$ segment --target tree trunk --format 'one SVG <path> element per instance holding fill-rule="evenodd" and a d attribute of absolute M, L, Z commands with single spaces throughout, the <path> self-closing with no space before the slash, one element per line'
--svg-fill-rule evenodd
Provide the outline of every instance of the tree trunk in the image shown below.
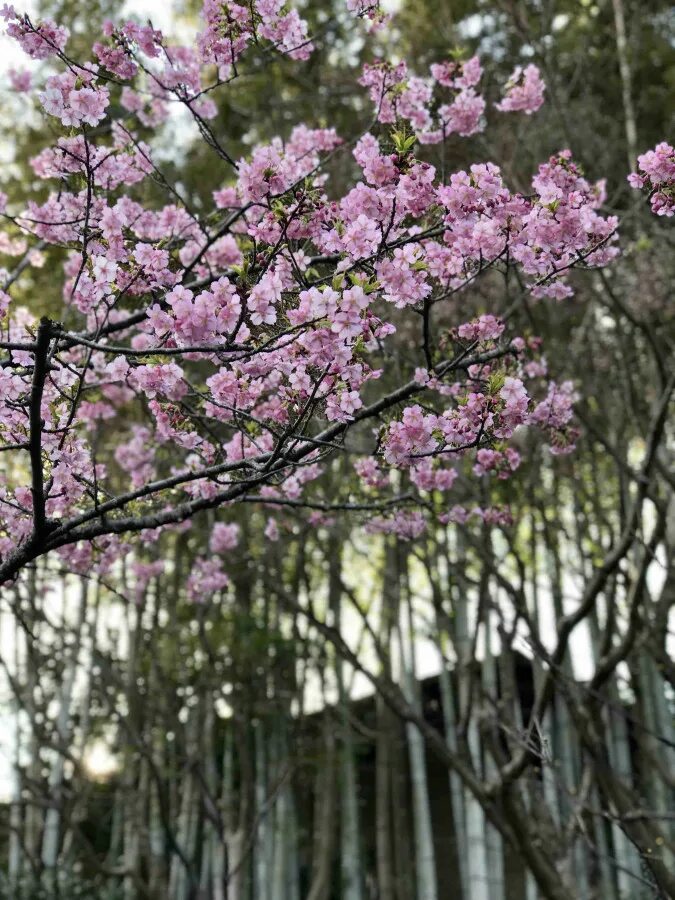
<path fill-rule="evenodd" d="M 324 706 L 322 722 L 323 754 L 317 770 L 314 816 L 314 838 L 312 858 L 312 878 L 307 900 L 328 900 L 331 887 L 331 877 L 335 830 L 336 791 L 337 783 L 335 768 L 335 742 L 332 722 L 328 709 Z"/>
<path fill-rule="evenodd" d="M 410 765 L 415 843 L 415 865 L 418 900 L 437 900 L 437 893 L 434 848 L 427 780 L 425 745 L 424 739 L 416 725 L 408 722 L 406 728 Z M 408 702 L 418 713 L 423 714 L 416 677 L 416 654 L 415 650 L 416 632 L 412 599 L 408 590 L 405 605 L 408 621 L 404 624 L 399 622 L 399 634 L 404 694 Z"/>
<path fill-rule="evenodd" d="M 65 753 L 69 748 L 72 730 L 71 717 L 71 708 L 83 627 L 87 608 L 87 582 L 82 578 L 76 609 L 74 628 L 74 644 L 66 658 L 61 686 L 56 726 L 56 738 L 59 748 L 56 753 L 48 782 L 50 805 L 46 812 L 42 843 L 41 859 L 44 869 L 45 883 L 52 892 L 59 891 L 56 884 L 57 874 L 56 869 L 61 838 L 63 803 L 62 791 L 64 778 Z M 64 633 L 69 633 L 66 620 L 65 597 L 64 598 L 63 623 Z"/>

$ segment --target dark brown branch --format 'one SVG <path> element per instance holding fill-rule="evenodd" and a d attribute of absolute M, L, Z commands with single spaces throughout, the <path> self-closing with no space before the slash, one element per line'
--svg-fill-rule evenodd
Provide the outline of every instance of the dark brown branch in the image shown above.
<path fill-rule="evenodd" d="M 29 445 L 32 477 L 33 525 L 35 539 L 39 538 L 45 530 L 46 523 L 43 464 L 42 457 L 42 433 L 44 422 L 42 418 L 41 409 L 44 386 L 48 371 L 47 362 L 50 342 L 54 332 L 54 324 L 47 317 L 43 317 L 38 328 L 35 349 L 35 359 L 30 400 L 29 423 L 30 430 Z"/>

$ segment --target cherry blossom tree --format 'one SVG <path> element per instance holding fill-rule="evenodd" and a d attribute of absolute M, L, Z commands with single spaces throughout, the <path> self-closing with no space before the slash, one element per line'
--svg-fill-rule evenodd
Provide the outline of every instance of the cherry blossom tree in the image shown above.
<path fill-rule="evenodd" d="M 68 29 L 3 8 L 7 31 L 33 59 L 48 61 L 51 73 L 32 92 L 51 123 L 60 122 L 65 132 L 31 161 L 36 177 L 50 184 L 49 196 L 16 210 L 2 206 L 7 245 L 20 259 L 3 283 L 2 439 L 1 578 L 12 579 L 33 559 L 55 551 L 71 568 L 109 567 L 139 534 L 145 541 L 160 530 L 179 526 L 203 510 L 240 503 L 352 508 L 370 519 L 370 529 L 419 535 L 431 518 L 508 517 L 508 510 L 458 508 L 451 500 L 457 470 L 508 478 L 520 461 L 510 439 L 520 425 L 539 429 L 556 454 L 574 447 L 573 389 L 545 373 L 538 339 L 511 333 L 508 316 L 521 295 L 552 303 L 570 296 L 569 270 L 607 265 L 617 254 L 617 218 L 601 214 L 604 184 L 588 182 L 566 149 L 541 165 L 527 195 L 509 190 L 496 164 L 480 163 L 441 182 L 433 166 L 416 158 L 415 147 L 481 131 L 490 115 L 537 111 L 546 90 L 536 66 L 514 71 L 497 103 L 480 94 L 481 64 L 476 57 L 433 65 L 426 77 L 381 60 L 365 67 L 360 81 L 374 106 L 372 128 L 358 136 L 302 125 L 236 161 L 209 123 L 215 112 L 214 95 L 238 76 L 252 44 L 303 61 L 312 51 L 312 41 L 299 14 L 273 1 L 250 8 L 207 1 L 195 46 L 176 46 L 150 25 L 107 23 L 87 62 L 68 57 Z M 186 109 L 224 174 L 210 210 L 195 210 L 164 177 L 139 129 L 156 133 L 177 107 Z M 63 271 L 60 321 L 34 319 L 11 301 L 12 284 L 48 250 L 49 264 Z M 442 329 L 437 324 L 455 294 L 486 274 L 519 284 L 504 307 Z M 322 496 L 320 479 L 331 454 L 353 451 L 350 433 L 360 434 L 356 466 L 363 487 L 362 496 Z M 386 345 L 397 327 L 417 322 L 418 365 L 392 376 Z M 642 157 L 660 212 L 668 208 L 673 153 L 661 144 L 657 163 Z M 352 154 L 362 175 L 345 194 L 332 198 L 328 165 L 334 154 Z M 227 574 L 205 558 L 200 589 L 223 584 Z M 387 25 L 375 7 L 347 4 L 372 29 Z M 166 205 L 143 203 L 141 186 L 149 179 L 163 187 Z M 442 491 L 441 507 L 420 504 L 420 494 Z"/>

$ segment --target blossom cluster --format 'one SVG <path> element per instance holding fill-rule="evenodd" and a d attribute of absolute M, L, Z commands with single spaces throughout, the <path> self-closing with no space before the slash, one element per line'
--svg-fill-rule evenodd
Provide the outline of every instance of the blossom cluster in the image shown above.
<path fill-rule="evenodd" d="M 416 141 L 431 143 L 483 129 L 486 102 L 478 91 L 483 72 L 479 58 L 433 64 L 428 79 L 410 75 L 406 63 L 366 65 L 360 81 L 377 107 L 377 127 L 348 141 L 329 128 L 296 127 L 236 160 L 206 122 L 217 110 L 214 89 L 237 74 L 245 52 L 262 42 L 299 61 L 313 46 L 298 12 L 275 0 L 240 5 L 230 0 L 205 0 L 202 28 L 192 46 L 176 45 L 149 25 L 107 23 L 87 62 L 63 64 L 35 93 L 45 111 L 68 130 L 32 160 L 33 173 L 52 190 L 15 211 L 0 203 L 7 225 L 0 249 L 36 265 L 54 247 L 52 266 L 62 265 L 63 325 L 35 318 L 1 291 L 0 445 L 19 461 L 0 474 L 0 581 L 16 572 L 17 559 L 52 550 L 71 568 L 104 567 L 131 549 L 133 533 L 142 547 L 206 509 L 221 509 L 223 518 L 212 527 L 208 555 L 200 556 L 189 577 L 187 592 L 195 600 L 227 588 L 226 558 L 240 537 L 229 511 L 239 499 L 301 508 L 322 492 L 331 455 L 360 448 L 355 468 L 363 494 L 374 504 L 369 528 L 414 538 L 423 532 L 435 503 L 436 521 L 508 521 L 508 512 L 453 503 L 453 493 L 466 479 L 510 477 L 521 461 L 513 436 L 525 426 L 539 431 L 558 454 L 574 447 L 573 386 L 550 381 L 537 338 L 515 335 L 497 308 L 463 322 L 448 299 L 488 270 L 505 275 L 516 266 L 525 290 L 538 299 L 570 297 L 570 270 L 605 265 L 617 255 L 617 219 L 603 214 L 604 185 L 588 181 L 566 149 L 541 165 L 526 194 L 509 189 L 498 166 L 487 161 L 441 178 L 433 165 L 415 157 Z M 153 141 L 173 102 L 184 105 L 224 169 L 210 209 L 196 211 L 171 184 L 158 202 L 136 187 L 151 175 L 160 186 Z M 51 22 L 34 23 L 5 6 L 7 30 L 31 57 L 60 56 L 69 35 Z M 531 113 L 542 103 L 544 87 L 534 66 L 511 77 L 498 109 Z M 329 186 L 327 161 L 332 154 L 351 152 L 361 174 L 341 195 Z M 672 150 L 640 158 L 649 185 L 667 196 L 672 182 Z M 421 325 L 424 335 L 400 366 L 392 364 L 392 334 Z M 379 514 L 403 481 L 423 504 Z M 348 0 L 349 12 L 374 21 L 377 6 Z M 135 576 L 142 589 L 157 572 L 140 558 Z M 434 324 L 439 310 L 456 319 L 442 335 Z M 125 113 L 101 130 L 112 103 Z M 271 514 L 265 533 L 270 542 L 280 534 Z M 139 123 L 152 133 L 146 142 L 138 136 Z"/>
<path fill-rule="evenodd" d="M 106 109 L 109 104 L 109 93 L 106 87 L 94 87 L 94 78 L 88 72 L 78 76 L 71 72 L 67 72 L 61 75 L 55 75 L 48 78 L 46 84 L 46 90 L 40 94 L 40 99 L 46 112 L 60 118 L 63 125 L 76 127 L 86 124 L 92 126 L 97 125 L 105 116 Z"/>
<path fill-rule="evenodd" d="M 486 105 L 485 100 L 476 90 L 482 76 L 482 69 L 478 56 L 463 62 L 454 62 L 431 65 L 429 78 L 410 74 L 405 61 L 393 66 L 385 61 L 365 66 L 359 82 L 367 88 L 379 122 L 387 124 L 402 120 L 409 122 L 421 143 L 437 143 L 452 134 L 468 137 L 484 128 L 483 116 Z M 440 104 L 435 113 L 436 95 L 439 91 L 445 94 L 446 102 Z"/>
<path fill-rule="evenodd" d="M 7 34 L 16 40 L 24 52 L 30 57 L 37 60 L 43 60 L 57 54 L 64 49 L 69 37 L 69 29 L 58 25 L 50 19 L 43 20 L 34 27 L 26 14 L 19 14 L 12 5 L 4 4 L 0 12 L 0 18 L 7 22 Z"/>
<path fill-rule="evenodd" d="M 529 115 L 537 111 L 544 103 L 545 86 L 537 66 L 532 63 L 523 68 L 519 66 L 515 68 L 506 85 L 504 98 L 496 105 L 500 111 L 521 111 Z"/>
<path fill-rule="evenodd" d="M 369 96 L 375 107 L 377 120 L 382 123 L 405 121 L 410 124 L 421 144 L 439 143 L 454 134 L 466 138 L 483 130 L 485 126 L 486 101 L 479 88 L 483 73 L 479 58 L 474 56 L 463 61 L 459 59 L 431 64 L 428 77 L 411 74 L 405 61 L 392 65 L 384 61 L 366 65 L 359 82 L 368 89 Z M 524 112 L 529 115 L 537 111 L 544 102 L 545 85 L 536 66 L 531 64 L 524 68 L 517 67 L 506 82 L 503 99 L 494 105 L 501 112 Z"/>
<path fill-rule="evenodd" d="M 628 180 L 633 189 L 648 189 L 651 208 L 656 215 L 671 217 L 675 214 L 675 148 L 665 142 L 661 142 L 653 149 L 639 156 L 637 161 L 638 165 L 638 172 L 629 174 Z"/>

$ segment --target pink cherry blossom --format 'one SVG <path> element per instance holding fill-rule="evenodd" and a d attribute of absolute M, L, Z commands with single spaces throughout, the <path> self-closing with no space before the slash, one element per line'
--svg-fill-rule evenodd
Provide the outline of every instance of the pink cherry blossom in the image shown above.
<path fill-rule="evenodd" d="M 545 85 L 540 75 L 538 67 L 533 64 L 529 64 L 524 68 L 517 66 L 507 81 L 503 100 L 496 104 L 496 108 L 502 112 L 521 111 L 529 115 L 536 111 L 543 105 L 544 99 Z"/>
<path fill-rule="evenodd" d="M 649 188 L 651 209 L 656 215 L 670 217 L 675 214 L 675 148 L 665 142 L 661 142 L 655 148 L 639 156 L 637 161 L 639 173 L 630 173 L 628 180 L 631 186 L 635 189 Z"/>
<path fill-rule="evenodd" d="M 220 522 L 214 525 L 211 534 L 209 542 L 209 548 L 211 552 L 219 554 L 233 549 L 238 545 L 240 531 L 239 526 L 235 523 L 228 524 Z"/>
<path fill-rule="evenodd" d="M 219 108 L 213 100 L 257 52 L 259 60 L 278 52 L 300 62 L 313 51 L 307 25 L 297 10 L 276 0 L 205 0 L 198 36 L 184 45 L 146 23 L 106 23 L 84 61 L 60 58 L 68 36 L 64 28 L 4 10 L 8 32 L 33 59 L 50 59 L 48 71 L 36 70 L 34 88 L 22 77 L 13 80 L 40 100 L 45 121 L 65 126 L 30 162 L 39 190 L 25 201 L 16 200 L 0 237 L 0 253 L 18 258 L 19 275 L 47 258 L 56 292 L 47 298 L 58 322 L 38 321 L 16 300 L 26 295 L 23 283 L 1 292 L 0 442 L 7 465 L 0 481 L 0 578 L 13 577 L 38 546 L 79 568 L 110 567 L 116 553 L 132 555 L 138 584 L 145 591 L 153 564 L 151 547 L 165 531 L 213 509 L 208 555 L 199 555 L 186 589 L 200 603 L 229 584 L 220 556 L 235 549 L 238 538 L 234 507 L 242 498 L 267 510 L 287 503 L 300 518 L 303 504 L 322 508 L 328 461 L 336 453 L 350 454 L 361 488 L 374 505 L 368 529 L 412 540 L 437 521 L 509 523 L 510 513 L 465 495 L 475 477 L 507 478 L 517 471 L 523 429 L 542 435 L 553 453 L 569 452 L 575 443 L 574 384 L 553 382 L 538 337 L 518 335 L 515 318 L 498 290 L 471 289 L 481 279 L 507 276 L 541 304 L 566 299 L 573 291 L 570 272 L 609 265 L 618 253 L 618 218 L 605 212 L 606 185 L 586 176 L 567 149 L 550 156 L 519 191 L 491 160 L 452 168 L 457 141 L 491 126 L 479 58 L 434 62 L 428 72 L 382 58 L 364 65 L 359 81 L 375 112 L 365 134 L 298 125 L 234 158 L 221 122 L 206 123 Z M 180 186 L 162 182 L 162 123 L 179 106 L 214 154 L 214 196 L 197 204 Z M 630 184 L 648 193 L 654 213 L 672 216 L 675 150 L 665 142 L 640 157 Z M 514 71 L 498 110 L 532 112 L 542 104 L 546 88 L 532 65 Z M 44 497 L 36 496 L 24 445 L 39 420 Z M 376 4 L 347 0 L 350 12 L 374 24 L 383 22 Z M 417 145 L 444 142 L 441 167 L 422 160 Z M 268 518 L 265 540 L 274 541 L 297 520 Z M 109 126 L 100 128 L 113 96 L 119 105 Z M 410 508 L 395 498 L 403 484 Z"/>

